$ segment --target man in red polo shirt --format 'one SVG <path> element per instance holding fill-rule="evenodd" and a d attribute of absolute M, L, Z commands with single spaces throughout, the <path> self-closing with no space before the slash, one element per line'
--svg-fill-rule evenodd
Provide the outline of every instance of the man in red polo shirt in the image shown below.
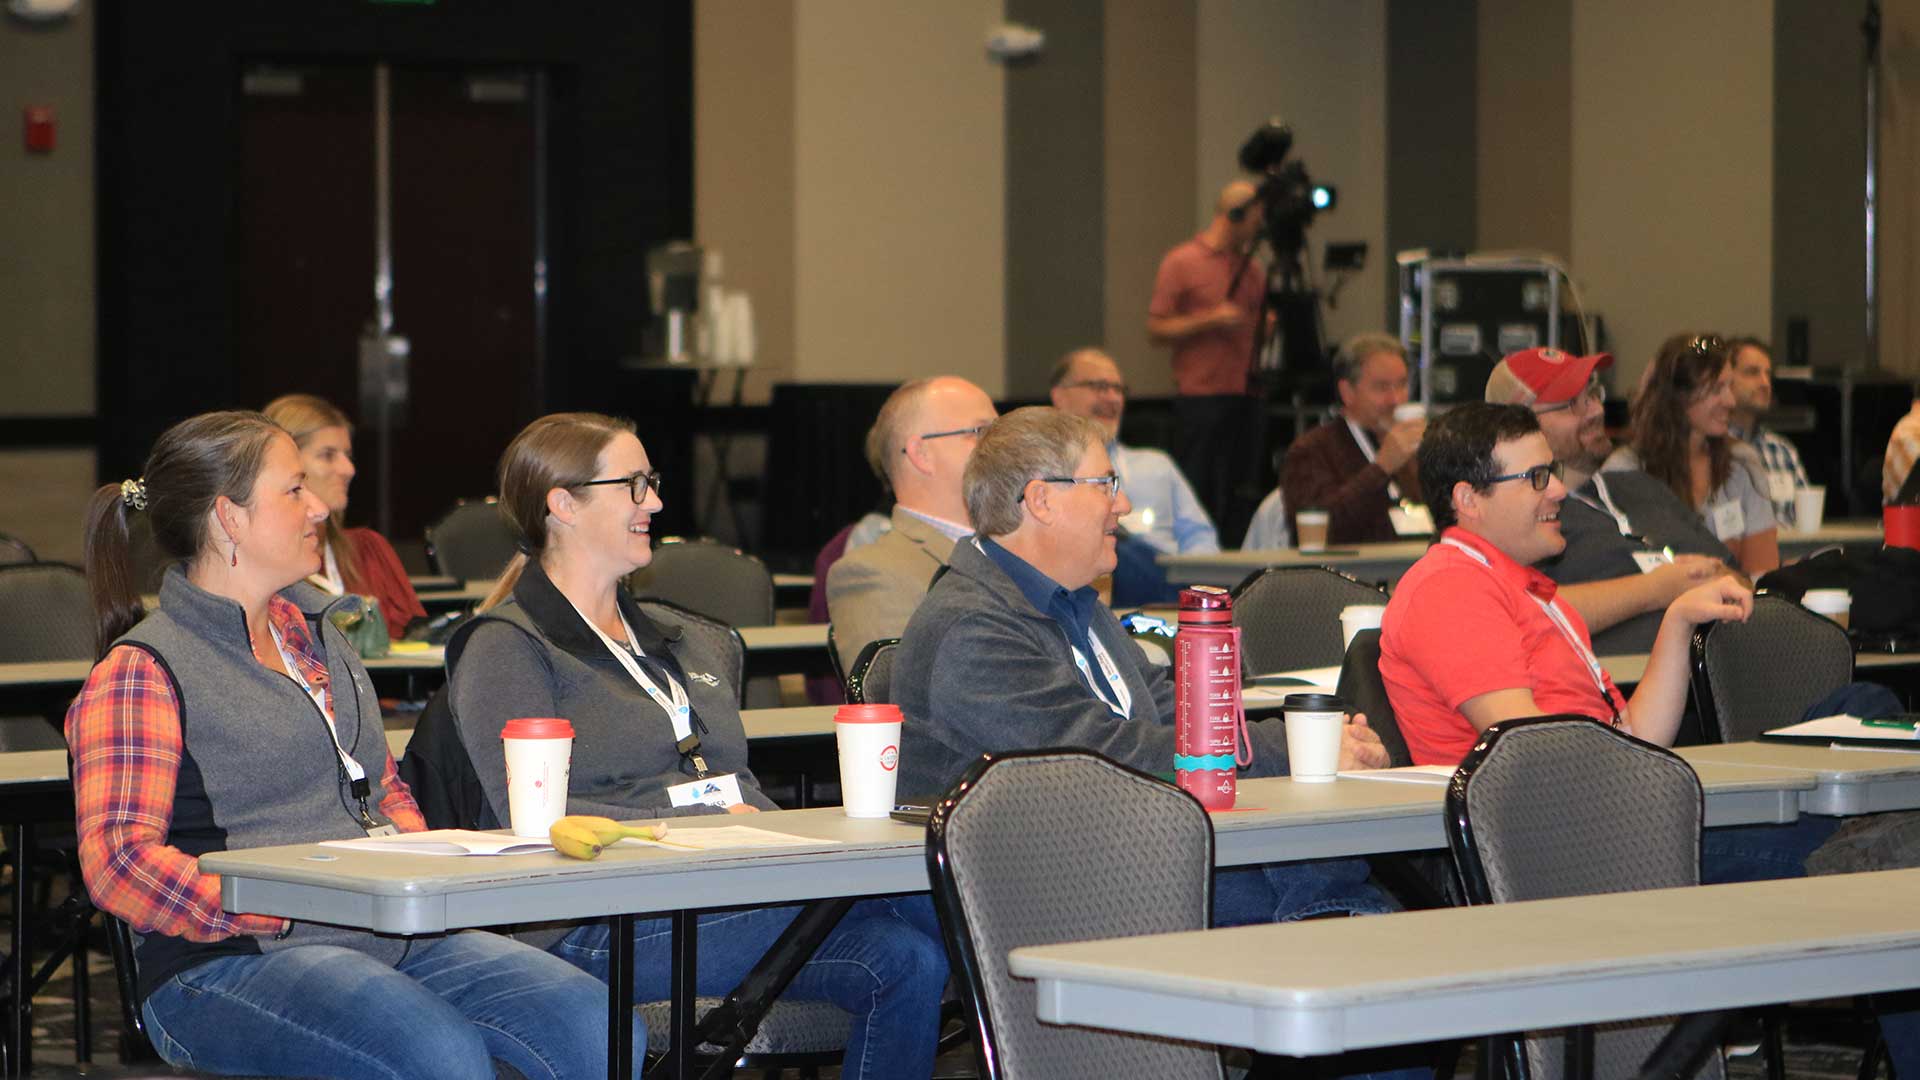
<path fill-rule="evenodd" d="M 1573 606 L 1556 598 L 1556 583 L 1531 565 L 1564 550 L 1558 512 L 1567 495 L 1552 451 L 1532 411 L 1520 406 L 1468 403 L 1429 424 L 1419 452 L 1419 473 L 1441 538 L 1399 582 L 1383 618 L 1380 670 L 1403 735 L 1416 763 L 1454 765 L 1474 744 L 1480 731 L 1501 720 L 1557 713 L 1588 715 L 1656 744 L 1671 745 L 1687 698 L 1689 633 L 1703 622 L 1748 617 L 1752 594 L 1729 576 L 1684 591 L 1667 607 L 1642 680 L 1631 699 L 1623 698 L 1594 656 L 1587 626 Z"/>

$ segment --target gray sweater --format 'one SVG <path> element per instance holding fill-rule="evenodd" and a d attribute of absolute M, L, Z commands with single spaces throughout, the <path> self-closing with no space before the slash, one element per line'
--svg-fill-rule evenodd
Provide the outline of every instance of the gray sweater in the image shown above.
<path fill-rule="evenodd" d="M 1132 697 L 1131 715 L 1118 718 L 1079 674 L 1063 627 L 1030 603 L 1016 584 L 969 540 L 955 547 L 949 571 L 936 582 L 908 624 L 894 673 L 894 696 L 905 714 L 898 793 L 902 802 L 940 795 L 984 752 L 1069 746 L 1091 750 L 1152 775 L 1172 772 L 1174 756 L 1174 688 L 1170 669 L 1150 664 L 1105 605 L 1095 605 L 1090 629 L 1116 661 Z M 1246 776 L 1278 775 L 1286 771 L 1284 729 L 1279 722 L 1249 722 L 1254 758 Z"/>
<path fill-rule="evenodd" d="M 599 815 L 625 820 L 716 812 L 708 807 L 673 808 L 664 789 L 693 778 L 678 751 L 671 721 L 633 679 L 535 562 L 526 568 L 509 602 L 469 621 L 449 642 L 450 705 L 493 816 L 485 824 L 496 827 L 508 821 L 505 765 L 499 733 L 508 720 L 521 717 L 564 717 L 575 730 L 569 781 L 568 813 Z M 702 753 L 712 773 L 737 773 L 745 800 L 762 809 L 775 809 L 748 768 L 746 740 L 726 659 L 704 654 L 693 636 L 647 618 L 622 588 L 618 601 L 645 655 L 658 661 L 688 692 Z"/>

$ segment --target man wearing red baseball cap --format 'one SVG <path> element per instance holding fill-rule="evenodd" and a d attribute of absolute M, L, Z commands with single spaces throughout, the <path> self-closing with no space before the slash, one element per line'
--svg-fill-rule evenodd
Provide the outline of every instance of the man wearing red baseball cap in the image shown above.
<path fill-rule="evenodd" d="M 1613 363 L 1608 353 L 1579 356 L 1554 348 L 1536 348 L 1508 355 L 1490 374 L 1484 397 L 1490 403 L 1529 407 L 1563 470 L 1568 496 L 1559 514 L 1566 550 L 1537 567 L 1561 587 L 1560 595 L 1581 614 L 1593 635 L 1595 647 L 1606 655 L 1649 651 L 1666 607 L 1686 589 L 1727 573 L 1732 554 L 1669 489 L 1642 471 L 1598 473 L 1613 445 L 1604 425 L 1605 387 L 1596 374 Z"/>

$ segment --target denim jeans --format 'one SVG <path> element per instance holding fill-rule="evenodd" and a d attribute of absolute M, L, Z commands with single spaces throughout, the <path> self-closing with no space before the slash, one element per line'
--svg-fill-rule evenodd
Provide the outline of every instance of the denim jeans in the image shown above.
<path fill-rule="evenodd" d="M 1397 906 L 1369 880 L 1369 865 L 1363 859 L 1327 859 L 1216 871 L 1214 878 L 1213 926 L 1226 927 L 1284 922 L 1330 914 L 1375 914 L 1395 911 Z"/>
<path fill-rule="evenodd" d="M 783 992 L 785 998 L 826 1001 L 852 1014 L 853 1021 L 841 1075 L 849 1080 L 887 1078 L 914 1080 L 931 1076 L 939 1032 L 941 999 L 947 978 L 947 964 L 935 914 L 928 896 L 864 899 L 853 906 Z M 699 917 L 697 989 L 702 996 L 724 996 L 739 983 L 801 909 L 790 906 L 712 912 Z M 664 1000 L 671 995 L 670 920 L 636 920 L 634 993 L 636 1002 Z M 600 980 L 607 978 L 609 930 L 603 922 L 578 927 L 552 947 L 552 952 Z"/>
<path fill-rule="evenodd" d="M 1806 815 L 1791 823 L 1711 828 L 1703 830 L 1701 876 L 1703 885 L 1805 877 L 1805 860 L 1832 836 L 1843 820 L 1836 817 Z"/>
<path fill-rule="evenodd" d="M 395 969 L 346 947 L 298 946 L 260 955 L 222 956 L 182 972 L 154 990 L 141 1007 L 156 1050 L 172 1066 L 218 1073 L 409 1080 L 422 1077 L 492 1080 L 496 1058 L 531 1080 L 606 1076 L 607 1000 L 605 986 L 545 952 L 487 932 L 470 932 L 416 940 Z M 635 1018 L 636 1064 L 646 1033 Z"/>

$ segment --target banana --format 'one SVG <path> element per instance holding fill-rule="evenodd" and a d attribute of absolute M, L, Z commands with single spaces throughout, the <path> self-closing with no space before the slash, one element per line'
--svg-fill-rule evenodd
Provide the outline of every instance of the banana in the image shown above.
<path fill-rule="evenodd" d="M 551 825 L 549 832 L 550 841 L 559 853 L 572 858 L 586 860 L 594 859 L 601 853 L 602 846 L 594 832 L 576 823 L 578 819 L 564 818 Z"/>
<path fill-rule="evenodd" d="M 627 826 L 606 817 L 583 815 L 569 815 L 554 824 L 549 832 L 557 850 L 577 858 L 593 858 L 605 847 L 613 844 L 626 837 L 659 840 L 668 832 L 665 823 L 652 826 Z M 563 828 L 575 844 L 585 841 L 592 849 L 591 854 L 577 854 L 561 846 L 560 836 Z"/>

